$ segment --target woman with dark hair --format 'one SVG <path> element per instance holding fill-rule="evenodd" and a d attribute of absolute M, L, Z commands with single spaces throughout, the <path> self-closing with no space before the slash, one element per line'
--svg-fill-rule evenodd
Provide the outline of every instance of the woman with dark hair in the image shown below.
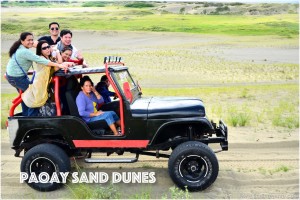
<path fill-rule="evenodd" d="M 85 122 L 90 122 L 102 120 L 105 120 L 110 128 L 114 134 L 116 136 L 120 135 L 116 129 L 116 125 L 120 126 L 120 120 L 119 118 L 114 111 L 106 111 L 104 112 L 100 110 L 98 112 L 95 108 L 96 103 L 103 103 L 103 99 L 101 95 L 97 92 L 93 86 L 93 82 L 91 80 L 88 76 L 84 76 L 84 77 L 80 79 L 80 84 L 82 91 L 80 91 L 76 99 L 76 103 L 78 108 L 79 114 Z"/>
<path fill-rule="evenodd" d="M 65 46 L 67 47 L 64 47 L 61 51 L 61 55 L 64 62 L 72 62 L 78 65 L 83 65 L 83 59 L 71 59 L 72 53 L 73 51 L 71 47 Z"/>
<path fill-rule="evenodd" d="M 58 67 L 66 70 L 72 63 L 63 63 L 59 64 L 46 59 L 35 54 L 29 49 L 33 47 L 33 34 L 29 32 L 22 32 L 19 39 L 10 47 L 9 54 L 10 59 L 7 65 L 6 70 L 6 76 L 9 83 L 19 91 L 20 90 L 25 91 L 28 87 L 31 82 L 30 81 L 27 75 L 28 70 L 32 66 L 33 62 L 49 66 Z M 32 116 L 37 115 L 36 109 L 28 108 L 22 101 L 22 106 L 23 116 Z"/>
<path fill-rule="evenodd" d="M 61 55 L 64 62 L 68 62 L 70 60 L 72 53 L 72 48 L 68 47 L 64 47 L 61 51 Z"/>
<path fill-rule="evenodd" d="M 37 45 L 36 51 L 36 55 L 43 57 L 51 61 L 51 62 L 62 63 L 63 61 L 62 57 L 59 51 L 57 50 L 55 54 L 55 58 L 53 55 L 53 51 L 52 53 L 51 47 L 47 41 L 45 40 L 40 40 Z"/>
<path fill-rule="evenodd" d="M 22 99 L 25 104 L 30 108 L 37 108 L 43 106 L 46 102 L 48 98 L 48 86 L 53 73 L 59 69 L 58 67 L 54 67 L 54 69 L 51 67 L 46 66 L 42 64 L 38 64 L 35 68 L 36 74 L 33 83 L 29 85 L 22 95 Z M 47 41 L 43 40 L 42 40 L 38 42 L 36 50 L 36 54 L 41 57 L 51 61 L 52 62 L 62 63 L 62 59 L 60 53 L 59 55 L 59 51 L 54 59 L 51 54 L 51 48 Z"/>

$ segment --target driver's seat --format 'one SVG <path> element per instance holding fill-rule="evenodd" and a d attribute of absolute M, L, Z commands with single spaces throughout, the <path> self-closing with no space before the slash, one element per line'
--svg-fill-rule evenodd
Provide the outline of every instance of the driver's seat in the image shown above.
<path fill-rule="evenodd" d="M 80 86 L 75 76 L 72 76 L 67 79 L 65 96 L 67 101 L 70 115 L 75 116 L 81 118 L 79 114 L 78 109 L 76 103 L 76 98 L 79 92 L 81 91 Z M 104 130 L 110 130 L 110 129 L 105 120 L 101 120 L 93 122 L 88 122 L 87 124 L 90 129 L 97 135 L 103 135 L 106 131 Z"/>

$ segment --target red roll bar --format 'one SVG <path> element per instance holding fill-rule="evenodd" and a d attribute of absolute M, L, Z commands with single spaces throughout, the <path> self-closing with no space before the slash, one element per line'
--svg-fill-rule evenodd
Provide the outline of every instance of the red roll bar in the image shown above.
<path fill-rule="evenodd" d="M 108 68 L 109 65 L 123 65 L 124 67 L 124 63 L 120 62 L 105 62 L 105 71 L 107 72 L 105 72 L 108 79 L 117 95 L 120 101 L 120 114 L 121 128 L 122 136 L 125 132 L 124 119 L 124 111 L 123 107 L 124 108 L 123 104 L 122 97 L 114 82 L 110 76 L 110 74 Z"/>
<path fill-rule="evenodd" d="M 11 107 L 9 112 L 9 116 L 12 117 L 14 116 L 14 111 L 17 106 L 22 102 L 22 97 L 21 99 L 22 92 L 23 91 L 19 90 L 19 94 L 16 98 L 12 100 L 13 105 Z"/>

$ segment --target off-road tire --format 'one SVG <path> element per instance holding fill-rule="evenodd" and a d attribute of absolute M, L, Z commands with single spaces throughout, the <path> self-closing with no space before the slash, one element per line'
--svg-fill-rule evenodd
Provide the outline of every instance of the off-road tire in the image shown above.
<path fill-rule="evenodd" d="M 187 188 L 190 191 L 198 191 L 203 190 L 210 186 L 216 179 L 218 175 L 219 168 L 218 161 L 214 153 L 211 148 L 204 144 L 200 142 L 192 141 L 188 141 L 177 146 L 172 153 L 169 159 L 168 166 L 169 175 L 177 186 L 183 189 Z"/>
<path fill-rule="evenodd" d="M 26 172 L 30 178 L 31 172 L 35 172 L 36 177 L 42 172 L 47 172 L 51 178 L 53 172 L 56 172 L 59 178 L 60 182 L 62 182 L 62 179 L 59 173 L 62 172 L 69 172 L 71 168 L 70 160 L 66 153 L 59 147 L 55 145 L 46 143 L 48 144 L 40 144 L 34 147 L 27 151 L 22 160 L 21 165 L 21 172 Z M 27 178 L 26 182 L 31 188 L 41 191 L 51 191 L 55 190 L 59 188 L 64 184 L 60 183 L 35 183 L 33 182 L 29 183 Z"/>

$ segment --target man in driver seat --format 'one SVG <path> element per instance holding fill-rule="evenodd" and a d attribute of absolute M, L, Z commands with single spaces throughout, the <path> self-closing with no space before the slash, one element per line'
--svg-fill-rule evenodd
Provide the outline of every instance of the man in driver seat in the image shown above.
<path fill-rule="evenodd" d="M 115 92 L 108 91 L 110 90 L 108 88 L 110 85 L 109 81 L 106 75 L 103 75 L 101 78 L 100 82 L 96 85 L 96 88 L 95 88 L 98 93 L 103 97 L 105 105 L 106 103 L 111 103 L 111 98 L 109 97 L 113 97 L 115 98 L 117 97 Z"/>

